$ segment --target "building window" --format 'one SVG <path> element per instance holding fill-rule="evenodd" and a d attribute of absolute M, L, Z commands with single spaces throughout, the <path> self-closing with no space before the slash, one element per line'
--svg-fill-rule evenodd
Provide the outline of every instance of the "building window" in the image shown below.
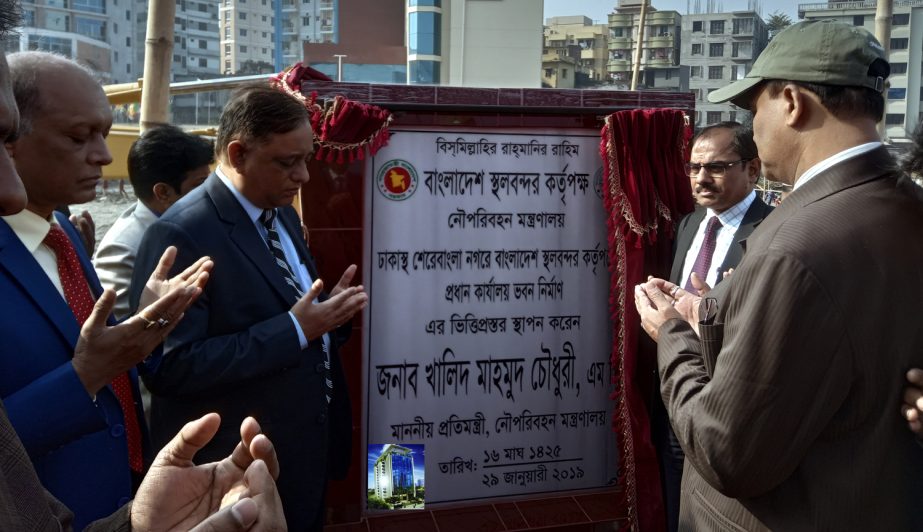
<path fill-rule="evenodd" d="M 892 38 L 890 42 L 891 51 L 896 50 L 904 50 L 908 48 L 908 38 Z"/>
<path fill-rule="evenodd" d="M 248 49 L 246 45 L 241 45 L 240 47 L 240 51 L 243 55 L 243 53 L 247 53 Z"/>
<path fill-rule="evenodd" d="M 734 81 L 743 79 L 746 75 L 746 65 L 732 65 L 731 70 L 731 80 Z"/>
<path fill-rule="evenodd" d="M 738 121 L 737 120 L 737 112 L 735 111 L 729 111 L 729 115 L 728 120 L 734 122 Z"/>
<path fill-rule="evenodd" d="M 732 57 L 736 58 L 740 57 L 749 58 L 752 52 L 752 44 L 749 42 L 733 42 L 732 45 Z"/>
<path fill-rule="evenodd" d="M 246 20 L 247 18 L 247 13 L 243 11 L 239 11 L 239 19 L 242 20 Z"/>
<path fill-rule="evenodd" d="M 408 81 L 412 84 L 440 84 L 440 69 L 441 63 L 437 61 L 419 60 L 409 62 Z"/>
<path fill-rule="evenodd" d="M 418 6 L 437 7 L 441 7 L 441 0 L 409 0 L 408 6 L 413 7 Z"/>
<path fill-rule="evenodd" d="M 129 63 L 130 64 L 126 64 L 126 74 L 131 74 L 131 64 Z"/>
<path fill-rule="evenodd" d="M 97 19 L 93 19 L 77 16 L 79 17 L 74 17 L 74 22 L 75 32 L 82 35 L 98 40 L 105 41 L 106 39 L 106 29 L 104 21 Z"/>
<path fill-rule="evenodd" d="M 906 97 L 906 88 L 889 88 L 887 96 L 888 100 L 904 100 Z"/>
<path fill-rule="evenodd" d="M 695 32 L 703 32 L 703 22 L 701 21 L 693 21 L 692 24 L 692 31 Z"/>
<path fill-rule="evenodd" d="M 615 27 L 617 28 L 611 28 L 611 29 L 610 33 L 611 37 L 624 37 L 625 32 L 625 28 L 619 27 Z"/>
<path fill-rule="evenodd" d="M 902 14 L 894 14 L 892 17 L 892 25 L 896 26 L 909 25 L 909 13 L 904 13 Z"/>
<path fill-rule="evenodd" d="M 724 43 L 710 43 L 709 48 L 709 57 L 722 57 L 724 54 Z"/>
<path fill-rule="evenodd" d="M 304 16 L 302 19 L 302 25 L 305 26 L 310 26 L 310 20 L 311 20 L 310 16 Z"/>
<path fill-rule="evenodd" d="M 708 125 L 717 123 L 721 122 L 721 115 L 722 115 L 721 111 L 707 111 L 706 114 L 706 122 Z"/>
<path fill-rule="evenodd" d="M 885 117 L 885 121 L 886 125 L 903 125 L 904 121 L 904 114 L 900 113 L 888 113 Z"/>
<path fill-rule="evenodd" d="M 737 18 L 733 19 L 732 26 L 732 32 L 734 35 L 747 34 L 753 34 L 753 18 Z"/>
<path fill-rule="evenodd" d="M 701 44 L 692 44 L 691 50 L 691 54 L 694 55 L 702 55 L 703 53 L 703 45 Z"/>
<path fill-rule="evenodd" d="M 408 32 L 409 54 L 441 55 L 441 14 L 433 12 L 411 12 L 408 16 Z"/>
<path fill-rule="evenodd" d="M 225 44 L 224 47 L 224 53 L 227 54 L 231 54 L 232 50 L 232 48 L 231 44 Z"/>
<path fill-rule="evenodd" d="M 715 35 L 724 34 L 724 20 L 714 20 L 710 22 L 710 29 L 709 33 Z"/>
<path fill-rule="evenodd" d="M 201 68 L 207 68 L 207 59 L 205 58 L 199 58 L 198 61 L 198 66 Z"/>
<path fill-rule="evenodd" d="M 241 37 L 246 37 L 248 34 L 248 30 L 243 28 L 239 30 L 239 33 Z"/>
<path fill-rule="evenodd" d="M 92 13 L 105 14 L 105 0 L 72 0 L 72 9 L 80 11 Z"/>
<path fill-rule="evenodd" d="M 708 75 L 708 79 L 713 80 L 723 79 L 723 66 L 709 66 Z"/>
<path fill-rule="evenodd" d="M 207 41 L 203 39 L 199 39 L 198 42 L 198 48 L 201 49 L 207 49 Z"/>
<path fill-rule="evenodd" d="M 895 74 L 905 74 L 907 70 L 907 63 L 900 62 L 902 63 L 891 63 L 891 67 L 890 74 L 894 75 Z"/>
<path fill-rule="evenodd" d="M 127 48 L 131 46 L 131 39 L 130 37 L 126 37 L 125 40 Z"/>
<path fill-rule="evenodd" d="M 551 78 L 553 75 L 553 69 L 551 68 L 545 68 L 544 70 L 546 79 L 547 78 Z"/>
<path fill-rule="evenodd" d="M 864 15 L 854 15 L 853 18 L 853 25 L 856 26 L 864 26 Z"/>
<path fill-rule="evenodd" d="M 690 76 L 694 78 L 698 78 L 702 77 L 702 66 L 692 66 L 691 69 Z"/>
<path fill-rule="evenodd" d="M 562 69 L 561 72 L 561 78 L 563 79 L 567 79 L 567 73 L 568 73 L 567 69 Z"/>

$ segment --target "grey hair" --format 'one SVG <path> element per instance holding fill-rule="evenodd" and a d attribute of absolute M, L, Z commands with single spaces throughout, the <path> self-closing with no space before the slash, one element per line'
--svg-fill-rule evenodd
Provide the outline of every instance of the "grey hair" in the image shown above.
<path fill-rule="evenodd" d="M 7 55 L 11 81 L 14 97 L 20 114 L 19 129 L 19 134 L 27 134 L 31 132 L 33 120 L 41 110 L 41 87 L 39 83 L 40 73 L 45 72 L 52 72 L 59 69 L 75 69 L 85 74 L 91 79 L 98 82 L 98 77 L 91 69 L 60 54 L 44 51 L 25 51 Z"/>

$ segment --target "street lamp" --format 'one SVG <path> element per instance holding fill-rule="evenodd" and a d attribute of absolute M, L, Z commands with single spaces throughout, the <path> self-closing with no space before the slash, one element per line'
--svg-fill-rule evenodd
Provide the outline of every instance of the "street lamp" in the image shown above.
<path fill-rule="evenodd" d="M 347 55 L 341 54 L 334 54 L 334 56 L 337 60 L 337 80 L 338 82 L 342 81 L 342 62 L 343 58 L 347 57 Z"/>

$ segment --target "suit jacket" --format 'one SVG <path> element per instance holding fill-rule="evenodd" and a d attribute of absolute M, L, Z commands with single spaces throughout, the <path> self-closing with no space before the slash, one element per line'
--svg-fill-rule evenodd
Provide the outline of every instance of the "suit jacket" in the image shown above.
<path fill-rule="evenodd" d="M 923 288 L 923 237 L 914 228 L 923 226 L 923 191 L 893 170 L 893 161 L 883 147 L 833 166 L 796 191 L 748 238 L 746 254 L 732 277 L 717 287 L 698 338 L 687 323 L 674 319 L 661 326 L 658 353 L 662 396 L 685 454 L 680 527 L 689 530 L 923 530 L 923 451 L 898 414 L 906 368 L 923 365 L 923 337 L 920 333 L 919 301 Z"/>
<path fill-rule="evenodd" d="M 745 214 L 740 226 L 734 235 L 733 240 L 722 263 L 719 268 L 716 284 L 721 282 L 723 273 L 738 265 L 744 254 L 744 250 L 740 242 L 748 237 L 764 218 L 772 212 L 773 208 L 762 201 L 758 194 Z M 673 262 L 670 277 L 670 281 L 681 286 L 685 284 L 686 279 L 681 279 L 687 254 L 702 221 L 707 213 L 707 209 L 697 207 L 693 212 L 685 216 L 678 226 L 677 235 L 674 246 Z"/>
<path fill-rule="evenodd" d="M 93 257 L 93 262 L 103 288 L 113 288 L 116 293 L 116 302 L 112 314 L 119 320 L 130 316 L 129 301 L 129 288 L 139 246 L 146 229 L 158 219 L 156 214 L 139 201 L 124 210 L 103 237 Z"/>
<path fill-rule="evenodd" d="M 7 416 L 2 402 L 0 402 L 0 530 L 23 532 L 54 532 L 71 530 L 73 515 L 66 507 L 43 488 L 29 459 Z M 116 513 L 103 520 L 95 522 L 88 527 L 86 531 L 130 531 L 130 503 L 119 509 Z"/>
<path fill-rule="evenodd" d="M 239 424 L 245 416 L 253 415 L 273 442 L 284 470 L 277 483 L 290 530 L 304 530 L 320 515 L 328 471 L 334 476 L 344 476 L 349 460 L 351 423 L 348 393 L 337 351 L 335 335 L 331 335 L 331 374 L 334 384 L 333 400 L 328 408 L 324 392 L 324 357 L 321 339 L 314 340 L 303 351 L 289 310 L 296 300 L 293 291 L 286 285 L 266 243 L 238 201 L 214 173 L 204 183 L 177 202 L 146 232 L 139 253 L 132 292 L 132 305 L 136 304 L 142 283 L 136 282 L 152 272 L 162 251 L 171 244 L 179 249 L 174 271 L 181 271 L 202 255 L 209 255 L 216 263 L 202 296 L 187 310 L 182 321 L 165 341 L 163 357 L 144 379 L 153 396 L 151 422 L 155 443 L 166 443 L 188 420 L 215 410 L 222 416 L 222 426 L 214 441 L 195 457 L 203 463 L 226 456 L 239 440 Z M 280 208 L 279 218 L 314 280 L 318 278 L 312 258 L 302 238 L 300 220 L 292 207 Z"/>
<path fill-rule="evenodd" d="M 122 411 L 116 396 L 109 386 L 99 391 L 95 401 L 87 394 L 71 363 L 79 331 L 78 325 L 70 308 L 31 254 L 5 221 L 0 220 L 0 292 L 4 295 L 0 309 L 0 392 L 11 422 L 23 443 L 44 486 L 76 513 L 75 528 L 82 528 L 91 521 L 110 514 L 128 501 L 133 491 Z M 74 227 L 63 216 L 56 213 L 59 222 L 73 243 L 94 297 L 98 297 L 102 290 Z M 138 419 L 142 421 L 142 438 L 147 438 L 140 401 L 136 401 Z M 132 370 L 133 392 L 138 399 L 136 371 Z"/>

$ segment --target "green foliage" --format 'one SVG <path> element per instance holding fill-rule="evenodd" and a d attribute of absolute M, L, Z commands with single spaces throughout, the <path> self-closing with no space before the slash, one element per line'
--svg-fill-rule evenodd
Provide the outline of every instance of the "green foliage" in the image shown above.
<path fill-rule="evenodd" d="M 767 20 L 767 26 L 770 36 L 773 36 L 784 29 L 791 25 L 793 22 L 789 15 L 783 13 L 777 10 L 770 14 Z"/>
<path fill-rule="evenodd" d="M 390 509 L 393 507 L 382 499 L 374 495 L 369 495 L 367 498 L 367 509 Z"/>

